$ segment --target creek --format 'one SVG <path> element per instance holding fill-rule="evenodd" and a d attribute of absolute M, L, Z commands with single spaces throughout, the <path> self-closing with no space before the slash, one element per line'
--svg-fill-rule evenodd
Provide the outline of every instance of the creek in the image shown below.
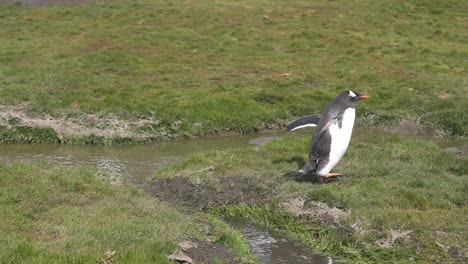
<path fill-rule="evenodd" d="M 284 135 L 284 131 L 279 133 L 260 134 L 245 136 L 213 137 L 195 140 L 186 140 L 170 142 L 160 142 L 151 144 L 107 146 L 85 145 L 35 144 L 9 144 L 1 145 L 0 161 L 9 162 L 23 161 L 30 162 L 46 161 L 65 166 L 94 166 L 107 171 L 143 188 L 149 178 L 153 176 L 157 170 L 169 164 L 181 161 L 190 154 L 210 150 L 225 150 L 231 148 L 245 147 L 249 144 L 260 145 Z M 307 246 L 296 239 L 289 237 L 283 233 L 267 227 L 239 220 L 227 220 L 230 225 L 240 230 L 248 242 L 253 252 L 261 262 L 274 264 L 285 263 L 306 263 L 327 264 L 332 263 L 332 258 L 316 254 Z M 467 146 L 466 141 L 454 139 L 439 139 L 427 138 L 448 151 L 456 152 L 457 154 L 466 155 Z M 369 129 L 357 129 L 353 138 L 365 137 Z M 386 133 L 376 129 L 373 133 Z M 310 133 L 310 129 L 300 133 Z"/>

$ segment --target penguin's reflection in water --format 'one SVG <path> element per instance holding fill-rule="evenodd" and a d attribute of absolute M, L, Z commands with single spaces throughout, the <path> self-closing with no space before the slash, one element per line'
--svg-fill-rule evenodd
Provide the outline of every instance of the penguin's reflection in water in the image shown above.
<path fill-rule="evenodd" d="M 351 90 L 343 92 L 330 102 L 321 114 L 302 117 L 292 122 L 288 127 L 288 131 L 292 131 L 306 127 L 316 127 L 312 139 L 308 159 L 304 166 L 299 170 L 288 173 L 287 176 L 302 178 L 310 173 L 314 173 L 318 177 L 318 181 L 321 183 L 328 179 L 343 175 L 339 173 L 332 173 L 331 171 L 341 159 L 347 150 L 351 137 L 354 125 L 355 117 L 355 103 L 363 99 L 369 98 L 369 95 L 360 94 Z"/>

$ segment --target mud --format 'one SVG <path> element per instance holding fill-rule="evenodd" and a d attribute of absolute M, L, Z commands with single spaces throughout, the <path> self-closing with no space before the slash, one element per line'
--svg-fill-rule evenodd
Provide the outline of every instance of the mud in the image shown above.
<path fill-rule="evenodd" d="M 468 144 L 464 144 L 464 145 L 454 147 L 450 147 L 444 148 L 445 151 L 456 154 L 457 155 L 465 157 L 468 156 Z"/>
<path fill-rule="evenodd" d="M 389 237 L 376 241 L 376 244 L 379 246 L 383 248 L 388 248 L 392 247 L 397 240 L 398 239 L 405 239 L 410 237 L 410 234 L 414 231 L 410 230 L 404 230 L 400 231 L 396 230 L 390 230 L 389 233 Z"/>
<path fill-rule="evenodd" d="M 317 223 L 332 224 L 339 224 L 339 219 L 350 214 L 350 212 L 339 209 L 335 207 L 330 207 L 326 204 L 318 202 L 310 202 L 306 205 L 304 199 L 300 198 L 296 198 L 283 203 L 282 204 L 283 209 L 287 211 L 292 213 L 297 216 L 305 217 Z"/>
<path fill-rule="evenodd" d="M 231 251 L 224 245 L 219 242 L 214 242 L 204 241 L 198 243 L 197 246 L 186 250 L 186 254 L 192 258 L 195 263 L 205 263 L 209 264 L 214 263 L 240 263 L 240 261 L 237 261 L 235 257 Z"/>
<path fill-rule="evenodd" d="M 433 135 L 434 131 L 428 127 L 424 126 L 417 120 L 404 120 L 402 122 L 384 127 L 384 131 L 391 133 L 394 133 L 406 135 Z"/>
<path fill-rule="evenodd" d="M 225 177 L 217 179 L 215 183 L 211 182 L 207 183 L 194 183 L 184 177 L 175 177 L 171 178 L 157 180 L 144 189 L 153 196 L 173 204 L 180 205 L 186 208 L 204 210 L 212 207 L 225 205 L 242 203 L 260 205 L 267 203 L 267 198 L 270 196 L 272 188 L 262 187 L 252 181 L 255 181 L 251 178 L 233 177 Z"/>
<path fill-rule="evenodd" d="M 203 241 L 196 243 L 185 241 L 179 245 L 180 249 L 178 249 L 170 255 L 169 254 L 168 259 L 172 260 L 179 263 L 205 263 L 209 264 L 214 263 L 241 263 L 226 246 L 219 242 Z M 187 243 L 191 245 L 187 247 Z"/>

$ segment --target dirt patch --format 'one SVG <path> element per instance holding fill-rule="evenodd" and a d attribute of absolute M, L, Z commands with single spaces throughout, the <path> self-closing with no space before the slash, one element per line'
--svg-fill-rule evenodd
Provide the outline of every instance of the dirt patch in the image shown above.
<path fill-rule="evenodd" d="M 112 114 L 84 114 L 77 117 L 67 117 L 57 118 L 47 115 L 42 115 L 34 116 L 28 113 L 21 107 L 0 107 L 0 126 L 8 128 L 21 127 L 33 127 L 52 128 L 61 140 L 66 137 L 84 135 L 93 135 L 101 137 L 116 138 L 116 137 L 127 138 L 153 138 L 159 133 L 151 132 L 144 133 L 144 128 L 152 128 L 160 124 L 160 120 L 150 119 L 136 119 L 130 120 L 124 119 Z"/>
<path fill-rule="evenodd" d="M 186 254 L 196 261 L 194 262 L 196 263 L 240 263 L 236 259 L 232 252 L 224 245 L 219 242 L 213 242 L 206 241 L 202 242 L 199 242 L 196 247 L 191 248 L 186 250 Z"/>
<path fill-rule="evenodd" d="M 445 148 L 443 149 L 448 152 L 453 153 L 460 156 L 468 156 L 468 144 L 464 144 L 464 145 L 455 147 L 451 147 Z"/>
<path fill-rule="evenodd" d="M 186 138 L 196 138 L 202 136 L 211 136 L 215 135 L 228 136 L 243 134 L 246 131 L 240 131 L 226 128 L 204 132 L 200 132 L 203 123 L 194 123 L 191 128 L 191 133 L 181 128 L 186 125 L 181 120 L 177 120 L 170 122 L 163 122 L 153 117 L 143 118 L 123 118 L 115 114 L 108 113 L 88 114 L 78 114 L 71 116 L 67 116 L 57 117 L 45 114 L 34 114 L 28 111 L 26 106 L 0 106 L 0 127 L 9 129 L 20 128 L 50 128 L 55 131 L 61 143 L 67 143 L 68 139 L 78 136 L 93 136 L 110 139 L 124 138 L 142 142 L 156 139 L 161 140 L 166 140 Z M 277 120 L 275 124 L 260 124 L 250 132 L 255 132 L 260 130 L 271 131 L 275 131 L 285 126 L 285 121 Z"/>
<path fill-rule="evenodd" d="M 401 238 L 402 239 L 410 237 L 408 236 L 414 231 L 410 230 L 405 230 L 401 231 L 395 230 L 390 230 L 390 236 L 384 239 L 383 239 L 376 241 L 376 244 L 383 248 L 388 248 L 392 247 L 396 240 Z"/>
<path fill-rule="evenodd" d="M 188 241 L 184 241 L 179 244 L 179 248 L 167 257 L 171 260 L 181 263 L 239 263 L 236 258 L 233 254 L 226 246 L 219 242 L 208 241 L 194 242 Z"/>
<path fill-rule="evenodd" d="M 207 209 L 213 206 L 217 206 L 242 203 L 260 205 L 265 204 L 271 192 L 271 188 L 261 187 L 250 178 L 236 177 L 223 177 L 218 179 L 214 182 L 204 183 L 205 182 L 195 183 L 191 182 L 188 178 L 178 176 L 171 178 L 158 180 L 144 189 L 153 196 L 173 204 L 177 204 L 192 209 Z"/>
<path fill-rule="evenodd" d="M 19 3 L 26 7 L 43 6 L 54 4 L 66 4 L 64 3 L 73 4 L 82 4 L 89 3 L 93 0 L 0 0 L 0 3 Z"/>
<path fill-rule="evenodd" d="M 330 224 L 338 224 L 340 218 L 344 216 L 349 215 L 350 212 L 339 209 L 335 207 L 331 208 L 327 205 L 323 203 L 317 202 L 312 202 L 305 205 L 305 199 L 301 198 L 295 198 L 281 204 L 283 208 L 287 211 L 292 213 L 297 216 L 304 216 L 316 222 Z"/>
<path fill-rule="evenodd" d="M 435 134 L 435 130 L 430 127 L 421 123 L 420 121 L 413 119 L 408 119 L 396 124 L 384 127 L 385 132 L 407 135 L 418 135 L 431 136 Z"/>

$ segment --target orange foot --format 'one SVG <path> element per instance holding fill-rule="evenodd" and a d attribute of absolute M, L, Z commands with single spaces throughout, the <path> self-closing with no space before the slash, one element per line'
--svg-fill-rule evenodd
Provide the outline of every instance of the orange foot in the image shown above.
<path fill-rule="evenodd" d="M 329 173 L 324 177 L 327 178 L 331 178 L 343 176 L 342 174 L 338 173 Z"/>
<path fill-rule="evenodd" d="M 338 173 L 328 173 L 327 175 L 322 177 L 318 177 L 318 182 L 320 183 L 324 183 L 328 182 L 329 179 L 333 179 L 337 177 L 343 176 L 342 174 Z"/>

